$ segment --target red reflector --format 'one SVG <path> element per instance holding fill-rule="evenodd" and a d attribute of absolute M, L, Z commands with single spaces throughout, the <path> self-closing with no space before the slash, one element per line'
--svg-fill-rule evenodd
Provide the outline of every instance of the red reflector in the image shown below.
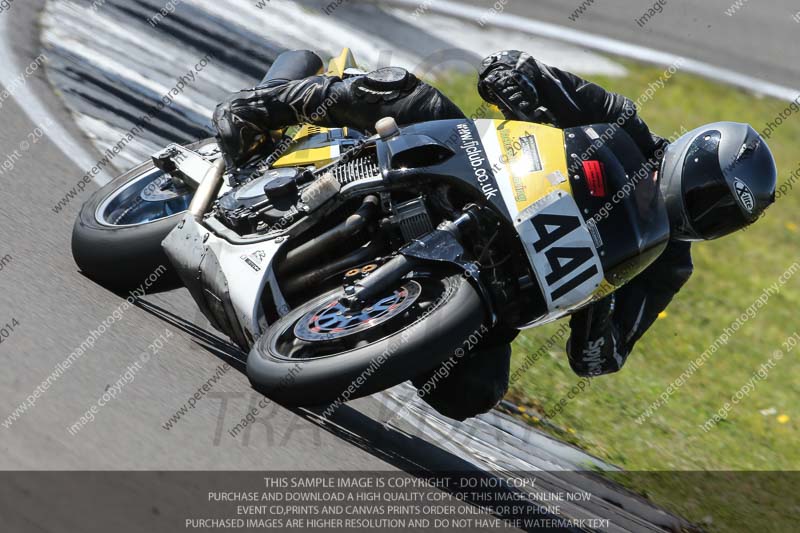
<path fill-rule="evenodd" d="M 589 189 L 591 195 L 597 197 L 602 197 L 606 196 L 606 183 L 604 166 L 601 162 L 594 160 L 587 161 L 583 161 L 583 167 Z"/>

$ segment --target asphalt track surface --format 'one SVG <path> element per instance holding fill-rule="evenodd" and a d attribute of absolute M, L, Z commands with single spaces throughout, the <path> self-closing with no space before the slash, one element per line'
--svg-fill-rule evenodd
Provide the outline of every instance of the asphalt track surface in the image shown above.
<path fill-rule="evenodd" d="M 800 63 L 796 60 L 800 55 L 800 14 L 800 6 L 788 0 L 775 0 L 768 2 L 745 1 L 731 17 L 725 13 L 737 0 L 664 0 L 662 11 L 640 26 L 637 22 L 655 2 L 627 0 L 534 0 L 500 0 L 505 14 L 517 14 L 534 19 L 680 55 L 775 83 L 800 89 Z M 466 3 L 491 9 L 496 3 L 488 0 L 466 0 Z M 583 4 L 589 5 L 575 22 L 569 18 Z"/>
<path fill-rule="evenodd" d="M 424 439 L 380 424 L 385 404 L 369 398 L 342 408 L 332 423 L 320 424 L 310 412 L 270 406 L 248 438 L 230 438 L 226 434 L 257 401 L 243 373 L 234 368 L 226 372 L 206 398 L 168 432 L 161 425 L 227 361 L 235 364 L 236 352 L 219 339 L 197 330 L 193 324 L 201 325 L 186 291 L 146 296 L 147 306 L 130 309 L 98 338 L 93 348 L 53 384 L 34 406 L 9 427 L 0 427 L 0 470 L 375 470 L 456 469 L 465 467 L 460 450 L 429 442 L 442 434 Z M 0 346 L 4 371 L 0 376 L 0 414 L 3 420 L 75 349 L 123 303 L 123 299 L 79 275 L 69 253 L 70 231 L 80 203 L 75 202 L 59 215 L 49 209 L 85 170 L 73 164 L 46 135 L 14 160 L 13 169 L 0 174 L 0 257 L 11 256 L 0 271 L 0 324 L 19 323 Z M 787 84 L 797 81 L 797 65 L 782 63 L 781 58 L 796 57 L 796 43 L 786 26 L 788 2 L 747 6 L 735 17 L 717 16 L 706 24 L 681 1 L 652 22 L 646 34 L 618 23 L 630 19 L 633 2 L 609 1 L 595 7 L 593 20 L 579 23 L 590 30 L 649 44 Z M 23 530 L 60 531 L 91 530 L 80 526 L 83 513 L 97 513 L 98 508 L 84 501 L 82 507 L 55 504 L 43 513 L 36 497 L 20 503 L 18 497 L 30 479 L 5 484 L 0 491 L 0 513 Z M 18 2 L 0 17 L 14 17 L 5 37 L 19 65 L 26 65 L 40 52 L 35 16 L 42 2 Z M 96 420 L 73 436 L 66 430 L 143 353 L 152 341 L 167 330 L 173 334 L 165 348 L 155 355 L 109 405 L 100 410 Z M 29 120 L 16 98 L 8 98 L 0 111 L 0 154 L 12 154 L 36 125 Z M 25 86 L 46 103 L 50 115 L 77 138 L 82 137 L 40 70 Z M 507 10 L 566 24 L 566 8 L 549 1 L 535 7 L 520 1 L 509 4 Z M 558 445 L 542 440 L 526 444 L 543 449 L 553 463 L 542 462 L 543 467 L 569 465 L 568 452 L 552 452 Z M 129 492 L 146 497 L 147 485 L 131 487 Z M 706 5 L 691 10 L 714 11 Z M 637 522 L 628 516 L 630 531 Z M 686 39 L 669 38 L 677 32 Z M 122 521 L 117 531 L 128 530 Z"/>

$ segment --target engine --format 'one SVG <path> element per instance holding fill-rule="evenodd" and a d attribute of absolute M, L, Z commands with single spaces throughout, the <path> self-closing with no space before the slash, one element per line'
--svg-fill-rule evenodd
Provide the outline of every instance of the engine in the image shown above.
<path fill-rule="evenodd" d="M 240 184 L 219 198 L 216 211 L 219 218 L 230 228 L 243 235 L 269 232 L 273 228 L 286 226 L 286 220 L 292 220 L 298 211 L 298 204 L 303 203 L 306 211 L 311 211 L 344 188 L 365 180 L 380 180 L 381 173 L 374 150 L 367 150 L 355 157 L 344 158 L 326 167 L 316 170 L 292 167 L 271 169 L 262 173 L 256 169 L 251 176 L 234 176 Z"/>
<path fill-rule="evenodd" d="M 313 174 L 303 169 L 291 168 L 279 168 L 269 170 L 224 194 L 218 201 L 217 210 L 218 217 L 229 227 L 241 235 L 260 233 L 265 233 L 275 224 L 296 214 L 296 206 L 299 199 L 299 189 L 301 183 L 313 180 Z"/>

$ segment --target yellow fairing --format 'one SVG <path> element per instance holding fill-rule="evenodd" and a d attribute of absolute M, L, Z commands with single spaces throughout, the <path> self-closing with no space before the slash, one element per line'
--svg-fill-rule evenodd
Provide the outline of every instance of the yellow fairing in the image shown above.
<path fill-rule="evenodd" d="M 572 196 L 572 190 L 568 177 L 568 169 L 565 145 L 564 132 L 556 128 L 539 124 L 515 121 L 505 121 L 495 120 L 495 126 L 501 153 L 500 161 L 506 172 L 496 172 L 498 179 L 503 179 L 504 174 L 509 180 L 518 212 L 522 211 L 540 199 L 556 190 L 561 190 Z M 592 296 L 593 302 L 614 292 L 618 288 L 604 279 Z"/>
<path fill-rule="evenodd" d="M 334 161 L 340 156 L 340 146 L 336 139 L 332 138 L 331 129 L 315 126 L 303 125 L 293 138 L 291 147 L 279 160 L 274 163 L 273 167 L 309 166 L 313 165 L 318 168 Z M 345 127 L 343 134 L 348 135 Z"/>
<path fill-rule="evenodd" d="M 511 182 L 511 186 L 518 211 L 522 211 L 535 202 L 555 190 L 559 189 L 572 194 L 568 178 L 566 157 L 563 131 L 549 126 L 525 122 L 495 120 L 495 124 L 502 154 L 499 164 L 504 164 Z"/>
<path fill-rule="evenodd" d="M 330 61 L 328 70 L 328 74 L 341 77 L 347 68 L 357 68 L 357 65 L 354 56 L 349 48 L 344 48 L 341 54 Z"/>

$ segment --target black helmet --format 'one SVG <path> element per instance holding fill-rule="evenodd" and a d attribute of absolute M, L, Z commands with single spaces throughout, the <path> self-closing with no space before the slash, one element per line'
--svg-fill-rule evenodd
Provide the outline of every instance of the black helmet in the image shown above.
<path fill-rule="evenodd" d="M 746 124 L 730 122 L 719 122 L 700 127 L 682 136 L 667 148 L 660 174 L 660 188 L 665 198 L 674 237 L 679 240 L 708 240 L 717 238 L 741 229 L 756 220 L 775 199 L 777 175 L 775 162 L 767 144 L 753 128 Z"/>

